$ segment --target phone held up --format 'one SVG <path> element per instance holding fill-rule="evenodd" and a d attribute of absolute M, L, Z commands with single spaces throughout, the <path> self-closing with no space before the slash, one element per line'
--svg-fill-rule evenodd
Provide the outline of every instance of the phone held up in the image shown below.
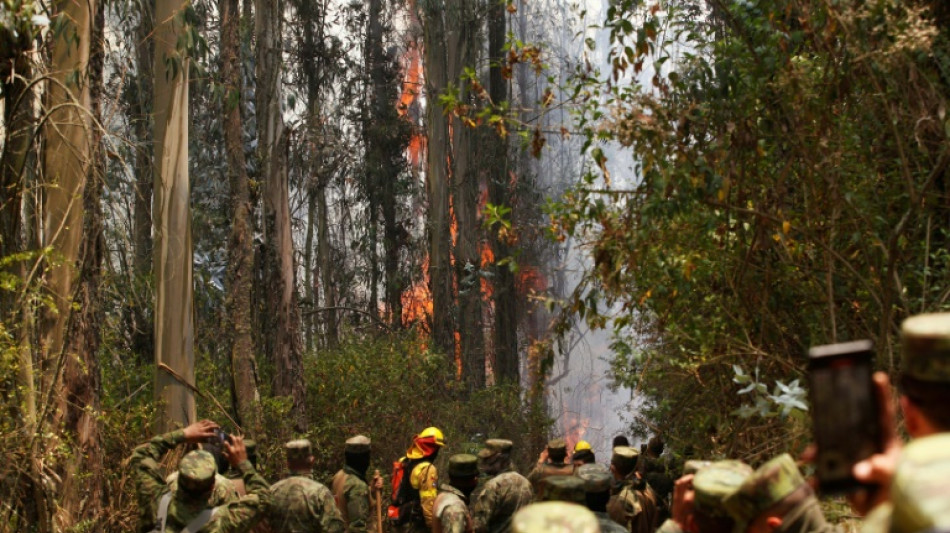
<path fill-rule="evenodd" d="M 854 464 L 882 451 L 883 445 L 878 404 L 872 379 L 873 344 L 868 339 L 850 342 L 812 347 L 809 351 L 809 384 L 813 426 L 817 450 L 815 462 L 820 491 L 824 493 L 841 493 L 873 488 L 859 482 L 851 475 Z"/>

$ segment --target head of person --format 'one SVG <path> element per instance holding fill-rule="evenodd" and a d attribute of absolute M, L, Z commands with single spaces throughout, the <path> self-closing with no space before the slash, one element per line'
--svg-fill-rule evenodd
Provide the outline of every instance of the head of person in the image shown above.
<path fill-rule="evenodd" d="M 710 463 L 700 468 L 695 472 L 693 480 L 693 505 L 692 514 L 684 528 L 690 533 L 733 533 L 735 522 L 725 507 L 725 500 L 739 488 L 753 472 L 752 468 L 742 462 L 733 460 L 724 460 Z"/>
<path fill-rule="evenodd" d="M 309 440 L 305 439 L 300 439 L 287 442 L 285 445 L 285 450 L 288 470 L 293 474 L 310 474 L 315 460 L 312 451 L 312 446 Z"/>
<path fill-rule="evenodd" d="M 712 461 L 690 459 L 684 462 L 682 476 L 691 475 L 696 474 L 700 470 L 712 464 Z"/>
<path fill-rule="evenodd" d="M 935 313 L 912 316 L 902 323 L 903 361 L 899 384 L 901 395 L 900 401 L 907 431 L 914 438 L 950 431 L 950 410 L 945 407 L 950 404 L 950 313 Z"/>
<path fill-rule="evenodd" d="M 424 458 L 430 461 L 436 460 L 439 452 L 445 443 L 442 431 L 436 427 L 428 427 L 413 438 L 412 444 L 407 452 L 406 457 L 410 459 L 419 459 Z"/>
<path fill-rule="evenodd" d="M 216 464 L 217 472 L 220 474 L 224 474 L 228 470 L 230 465 L 223 453 L 223 444 L 215 438 L 214 440 L 207 442 L 201 444 L 201 449 L 211 454 L 214 458 Z"/>
<path fill-rule="evenodd" d="M 546 449 L 548 453 L 548 461 L 554 464 L 562 464 L 566 460 L 567 454 L 567 447 L 564 439 L 557 438 L 550 440 L 547 444 Z"/>
<path fill-rule="evenodd" d="M 783 454 L 765 463 L 748 476 L 735 492 L 726 498 L 725 505 L 729 513 L 740 527 L 744 525 L 745 533 L 770 533 L 782 526 L 788 513 L 804 500 L 813 496 L 813 491 L 802 476 L 795 462 L 789 454 Z"/>
<path fill-rule="evenodd" d="M 218 471 L 214 456 L 206 450 L 196 450 L 186 453 L 179 463 L 178 474 L 178 496 L 190 502 L 206 502 L 210 496 L 215 486 L 215 475 Z"/>
<path fill-rule="evenodd" d="M 862 524 L 861 533 L 918 533 L 950 530 L 950 500 L 946 497 L 950 492 L 950 433 L 944 433 L 915 439 L 903 449 L 890 489 L 890 501 L 875 508 Z"/>
<path fill-rule="evenodd" d="M 546 501 L 528 505 L 518 510 L 513 516 L 511 524 L 513 533 L 543 533 L 560 532 L 583 533 L 598 533 L 600 528 L 597 518 L 591 511 L 581 505 L 563 501 Z"/>
<path fill-rule="evenodd" d="M 583 482 L 583 486 L 585 497 L 585 504 L 591 511 L 598 512 L 605 512 L 607 504 L 611 496 L 610 492 L 612 476 L 607 467 L 594 463 L 581 465 L 576 471 L 576 476 Z"/>
<path fill-rule="evenodd" d="M 665 443 L 661 436 L 657 435 L 649 440 L 647 444 L 646 450 L 649 456 L 656 458 L 660 456 L 663 452 L 665 447 Z"/>
<path fill-rule="evenodd" d="M 612 444 L 612 448 L 620 446 L 630 446 L 628 438 L 624 435 L 618 435 L 613 438 Z"/>
<path fill-rule="evenodd" d="M 510 469 L 510 456 L 513 446 L 512 441 L 505 439 L 488 439 L 485 443 L 484 447 L 477 453 L 479 470 L 486 475 L 496 475 Z"/>
<path fill-rule="evenodd" d="M 589 442 L 582 440 L 577 442 L 577 443 L 574 447 L 572 455 L 572 462 L 575 467 L 578 467 L 587 464 L 595 463 L 595 455 Z"/>
<path fill-rule="evenodd" d="M 354 470 L 364 478 L 370 464 L 370 458 L 371 442 L 369 438 L 363 435 L 357 435 L 346 440 L 344 446 L 344 461 L 345 465 Z"/>
<path fill-rule="evenodd" d="M 618 446 L 613 449 L 610 466 L 610 470 L 617 480 L 625 479 L 633 475 L 639 475 L 635 472 L 639 456 L 639 452 L 634 448 L 627 446 Z"/>
<path fill-rule="evenodd" d="M 557 475 L 548 477 L 544 481 L 545 487 L 541 496 L 541 501 L 561 501 L 570 502 L 582 505 L 586 505 L 586 500 L 584 488 L 584 482 L 576 476 L 572 475 Z"/>
<path fill-rule="evenodd" d="M 244 442 L 248 460 L 252 465 L 256 470 L 258 466 L 257 444 L 255 440 L 251 439 L 245 439 Z"/>
<path fill-rule="evenodd" d="M 478 484 L 478 457 L 470 454 L 454 454 L 449 459 L 448 472 L 450 484 L 468 497 Z"/>

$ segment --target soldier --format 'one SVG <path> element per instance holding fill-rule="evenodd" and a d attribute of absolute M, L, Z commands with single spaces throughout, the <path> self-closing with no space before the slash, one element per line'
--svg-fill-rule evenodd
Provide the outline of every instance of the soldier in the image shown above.
<path fill-rule="evenodd" d="M 611 481 L 611 475 L 608 469 L 602 465 L 594 464 L 587 464 L 577 468 L 576 475 L 582 482 L 585 495 L 585 505 L 596 515 L 602 533 L 625 533 L 626 529 L 621 525 L 610 518 L 606 509 L 610 497 Z"/>
<path fill-rule="evenodd" d="M 223 476 L 230 480 L 238 494 L 242 496 L 246 493 L 246 489 L 237 471 L 236 473 L 233 469 L 228 469 Z M 257 449 L 257 444 L 255 440 L 251 439 L 245 439 L 245 446 L 247 450 L 248 459 L 255 468 L 256 470 L 258 468 L 256 447 Z"/>
<path fill-rule="evenodd" d="M 672 495 L 673 485 L 673 478 L 670 474 L 669 458 L 662 455 L 664 450 L 665 444 L 661 437 L 657 435 L 651 438 L 646 445 L 646 453 L 642 454 L 639 459 L 638 470 L 643 478 L 655 493 L 657 500 L 658 516 L 657 521 L 662 522 L 669 518 L 669 499 Z"/>
<path fill-rule="evenodd" d="M 236 436 L 224 444 L 225 455 L 232 467 L 242 472 L 248 495 L 226 504 L 216 506 L 210 502 L 215 482 L 216 465 L 213 456 L 208 451 L 198 450 L 187 453 L 179 463 L 177 487 L 173 493 L 161 474 L 159 463 L 165 453 L 184 443 L 198 444 L 215 436 L 218 425 L 210 420 L 202 420 L 186 427 L 153 438 L 147 443 L 136 447 L 130 460 L 140 507 L 148 510 L 148 515 L 155 520 L 156 528 L 165 533 L 177 533 L 186 529 L 208 533 L 245 532 L 256 524 L 270 505 L 270 496 L 267 483 L 247 460 L 243 437 Z"/>
<path fill-rule="evenodd" d="M 539 501 L 543 495 L 545 480 L 548 477 L 556 475 L 573 475 L 573 465 L 565 463 L 566 455 L 566 445 L 563 439 L 557 438 L 548 442 L 545 450 L 541 452 L 536 466 L 529 474 L 527 478 L 531 483 L 535 492 L 535 496 Z"/>
<path fill-rule="evenodd" d="M 861 533 L 918 533 L 950 530 L 950 508 L 947 496 L 950 492 L 950 432 L 917 439 L 908 445 L 903 451 L 890 488 L 890 501 L 878 506 L 867 518 L 861 528 Z"/>
<path fill-rule="evenodd" d="M 449 483 L 440 485 L 438 494 L 435 500 L 433 509 L 434 517 L 432 533 L 469 533 L 473 530 L 472 519 L 468 507 L 469 496 L 478 483 L 477 457 L 469 454 L 457 454 L 450 457 L 448 469 Z"/>
<path fill-rule="evenodd" d="M 755 472 L 748 476 L 738 489 L 725 499 L 725 505 L 730 514 L 735 520 L 737 526 L 736 530 L 748 533 L 770 533 L 775 530 L 784 533 L 831 533 L 836 529 L 827 523 L 812 489 L 805 481 L 790 455 L 782 454 L 759 467 Z"/>
<path fill-rule="evenodd" d="M 472 516 L 475 533 L 508 533 L 511 529 L 511 520 L 514 513 L 531 502 L 534 495 L 529 481 L 511 468 L 510 455 L 513 446 L 512 441 L 501 439 L 489 439 L 478 453 L 479 467 L 483 478 L 489 479 L 480 485 L 477 495 L 473 494 Z"/>
<path fill-rule="evenodd" d="M 547 486 L 542 501 L 562 501 L 574 503 L 586 506 L 584 484 L 582 480 L 576 476 L 572 475 L 568 476 L 560 475 L 555 476 L 551 476 L 546 479 Z"/>
<path fill-rule="evenodd" d="M 945 406 L 950 405 L 950 313 L 921 314 L 908 318 L 902 323 L 903 361 L 900 377 L 900 404 L 907 433 L 914 439 L 950 432 L 950 410 Z M 886 440 L 885 451 L 855 465 L 853 471 L 855 478 L 865 483 L 878 485 L 879 489 L 851 499 L 852 507 L 862 515 L 878 504 L 889 499 L 888 488 L 901 452 L 902 445 L 896 429 L 896 415 L 891 398 L 890 382 L 886 373 L 879 372 L 874 375 L 882 416 L 881 421 Z"/>
<path fill-rule="evenodd" d="M 275 533 L 342 533 L 344 529 L 343 519 L 333 500 L 333 496 L 327 487 L 312 478 L 312 468 L 314 461 L 310 440 L 301 439 L 288 442 L 285 446 L 288 468 L 290 476 L 274 484 L 271 491 L 273 502 L 268 518 L 269 525 Z"/>
<path fill-rule="evenodd" d="M 687 520 L 687 530 L 693 533 L 733 533 L 735 522 L 725 507 L 725 500 L 735 492 L 753 472 L 752 468 L 742 462 L 733 460 L 724 460 L 712 463 L 695 474 L 693 480 L 694 497 L 691 518 Z"/>
<path fill-rule="evenodd" d="M 376 530 L 371 525 L 374 521 L 372 517 L 372 508 L 375 501 L 366 482 L 366 475 L 370 462 L 371 440 L 361 434 L 344 441 L 344 467 L 336 473 L 332 480 L 331 487 L 335 502 L 342 515 L 346 531 L 353 533 L 364 533 L 369 529 Z M 382 479 L 376 475 L 373 480 L 375 490 L 382 489 Z"/>
<path fill-rule="evenodd" d="M 515 514 L 512 521 L 512 529 L 514 533 L 599 533 L 599 528 L 597 520 L 593 513 L 581 505 L 560 501 L 548 501 L 550 502 L 535 503 L 524 507 Z"/>
<path fill-rule="evenodd" d="M 575 470 L 582 465 L 596 463 L 595 455 L 589 442 L 580 439 L 575 446 L 572 455 L 572 463 L 575 468 Z"/>
<path fill-rule="evenodd" d="M 619 486 L 608 504 L 608 513 L 613 520 L 623 525 L 632 533 L 652 533 L 656 526 L 656 503 L 655 496 L 652 490 L 640 477 L 636 470 L 636 466 L 639 453 L 635 449 L 625 446 L 614 447 L 610 468 L 615 480 L 619 482 Z"/>

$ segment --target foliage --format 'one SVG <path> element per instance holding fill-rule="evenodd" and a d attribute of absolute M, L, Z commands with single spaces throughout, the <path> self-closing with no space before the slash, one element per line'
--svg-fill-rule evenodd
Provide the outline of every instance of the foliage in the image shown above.
<path fill-rule="evenodd" d="M 805 426 L 798 420 L 732 417 L 744 398 L 735 393 L 733 365 L 758 368 L 758 384 L 778 380 L 787 387 L 800 378 L 809 345 L 860 338 L 874 339 L 880 353 L 879 366 L 893 370 L 898 364 L 894 336 L 901 319 L 909 314 L 948 307 L 950 285 L 946 257 L 948 135 L 947 98 L 950 93 L 950 42 L 925 5 L 887 0 L 873 2 L 792 0 L 657 3 L 626 0 L 611 4 L 604 26 L 610 34 L 610 71 L 579 68 L 573 93 L 581 106 L 576 125 L 584 133 L 592 170 L 552 211 L 554 230 L 589 240 L 594 263 L 585 286 L 568 306 L 593 326 L 609 326 L 614 330 L 617 382 L 640 388 L 651 400 L 639 424 L 668 434 L 674 446 L 697 445 L 702 451 L 754 457 L 792 447 Z M 620 181 L 606 171 L 618 145 L 633 154 L 636 174 Z M 785 393 L 769 394 L 756 386 L 748 392 L 778 401 Z M 786 408 L 801 408 L 785 396 Z M 606 296 L 601 306 L 590 294 Z"/>

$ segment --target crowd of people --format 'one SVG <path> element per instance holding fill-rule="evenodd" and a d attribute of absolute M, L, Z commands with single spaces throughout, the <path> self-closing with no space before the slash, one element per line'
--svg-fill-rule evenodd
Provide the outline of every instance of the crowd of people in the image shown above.
<path fill-rule="evenodd" d="M 551 439 L 526 477 L 518 473 L 511 464 L 512 440 L 488 439 L 477 455 L 455 454 L 448 459 L 447 476 L 441 477 L 435 462 L 446 441 L 440 429 L 430 426 L 414 437 L 405 455 L 394 465 L 389 503 L 383 510 L 383 480 L 378 471 L 368 479 L 372 441 L 363 434 L 344 442 L 344 464 L 328 487 L 312 479 L 314 456 L 310 441 L 298 439 L 285 444 L 288 477 L 270 486 L 256 470 L 253 443 L 238 436 L 225 436 L 216 423 L 206 420 L 156 437 L 135 449 L 131 459 L 142 517 L 140 530 L 173 533 L 266 531 L 273 532 L 356 532 L 392 530 L 407 533 L 508 533 L 562 532 L 595 533 L 826 533 L 837 528 L 824 518 L 814 489 L 790 454 L 782 454 L 755 468 L 739 460 L 688 460 L 681 464 L 663 460 L 663 441 L 656 437 L 638 451 L 623 437 L 615 438 L 609 465 L 599 464 L 589 443 L 580 441 L 569 451 L 564 439 Z M 888 374 L 874 374 L 884 436 L 882 452 L 855 463 L 852 476 L 865 487 L 848 495 L 863 533 L 950 533 L 950 386 L 950 313 L 914 316 L 903 323 L 903 361 L 899 379 L 899 402 L 910 443 L 904 446 L 899 434 Z M 159 464 L 164 454 L 186 442 L 200 447 L 184 454 L 175 473 L 163 477 Z M 801 459 L 809 461 L 815 452 L 806 450 Z"/>

